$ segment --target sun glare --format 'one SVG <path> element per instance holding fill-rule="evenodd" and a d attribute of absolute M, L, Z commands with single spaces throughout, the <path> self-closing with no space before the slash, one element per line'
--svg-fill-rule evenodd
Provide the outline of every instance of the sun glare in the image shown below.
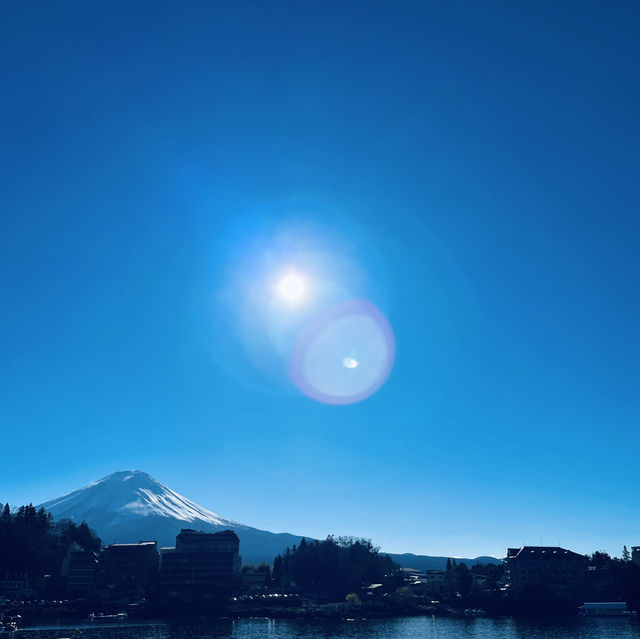
<path fill-rule="evenodd" d="M 288 303 L 295 304 L 301 302 L 305 295 L 307 290 L 306 282 L 300 275 L 294 272 L 288 272 L 280 279 L 277 285 L 277 291 L 279 296 Z"/>

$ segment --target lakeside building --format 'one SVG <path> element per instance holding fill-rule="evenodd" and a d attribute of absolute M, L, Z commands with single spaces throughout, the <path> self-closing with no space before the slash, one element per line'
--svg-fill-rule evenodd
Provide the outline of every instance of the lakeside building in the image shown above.
<path fill-rule="evenodd" d="M 633 612 L 628 609 L 628 604 L 625 602 L 585 602 L 583 606 L 580 607 L 579 614 L 586 616 L 608 617 L 613 616 L 631 616 Z"/>
<path fill-rule="evenodd" d="M 420 594 L 428 591 L 426 577 L 424 571 L 416 569 L 401 567 L 400 571 L 406 587 L 410 588 L 413 593 Z M 367 594 L 375 592 L 371 587 L 379 584 L 374 584 L 369 586 Z"/>
<path fill-rule="evenodd" d="M 22 592 L 27 592 L 30 588 L 29 573 L 25 570 L 0 570 L 0 593 L 8 595 L 16 595 Z"/>
<path fill-rule="evenodd" d="M 260 590 L 266 587 L 267 583 L 267 574 L 264 572 L 259 572 L 254 569 L 243 567 L 240 577 L 240 583 L 242 591 L 256 590 Z"/>
<path fill-rule="evenodd" d="M 161 553 L 159 584 L 162 590 L 174 596 L 197 595 L 226 595 L 239 583 L 242 563 L 239 553 L 239 539 L 234 531 L 228 530 L 215 533 L 200 532 L 190 529 L 182 529 L 176 538 L 176 548 L 162 548 Z"/>
<path fill-rule="evenodd" d="M 112 544 L 104 547 L 99 556 L 96 574 L 96 589 L 110 591 L 116 596 L 144 597 L 155 584 L 157 578 L 159 559 L 156 541 L 142 541 L 136 544 Z"/>
<path fill-rule="evenodd" d="M 632 546 L 631 549 L 631 558 L 633 563 L 640 566 L 640 546 Z"/>
<path fill-rule="evenodd" d="M 96 578 L 96 574 L 98 562 L 97 554 L 93 552 L 84 550 L 74 541 L 68 551 L 63 561 L 61 572 L 62 576 L 66 577 L 66 590 L 69 595 L 82 595 L 95 589 Z"/>
<path fill-rule="evenodd" d="M 553 594 L 559 596 L 565 595 L 570 596 L 587 585 L 587 567 L 588 561 L 586 557 L 572 551 L 559 547 L 535 546 L 525 546 L 520 548 L 509 548 L 505 559 L 506 571 L 510 590 L 515 593 L 538 591 Z"/>
<path fill-rule="evenodd" d="M 447 574 L 445 570 L 431 569 L 426 571 L 425 575 L 429 591 L 433 594 L 438 595 L 443 595 L 450 591 L 451 585 L 447 578 Z"/>
<path fill-rule="evenodd" d="M 425 577 L 424 572 L 418 569 L 411 568 L 405 567 L 400 567 L 400 572 L 404 580 L 409 584 L 414 583 L 421 580 Z"/>

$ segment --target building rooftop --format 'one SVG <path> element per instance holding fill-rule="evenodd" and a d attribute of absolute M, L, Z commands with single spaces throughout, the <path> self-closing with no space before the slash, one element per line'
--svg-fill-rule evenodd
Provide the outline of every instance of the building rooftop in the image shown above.
<path fill-rule="evenodd" d="M 116 549 L 121 548 L 135 548 L 147 546 L 156 546 L 157 542 L 155 541 L 143 541 L 136 543 L 119 543 L 109 544 L 103 548 L 112 548 Z"/>
<path fill-rule="evenodd" d="M 563 557 L 584 557 L 582 555 L 558 546 L 524 546 L 520 548 L 508 548 L 507 553 L 507 559 L 513 559 L 521 556 L 558 558 Z"/>

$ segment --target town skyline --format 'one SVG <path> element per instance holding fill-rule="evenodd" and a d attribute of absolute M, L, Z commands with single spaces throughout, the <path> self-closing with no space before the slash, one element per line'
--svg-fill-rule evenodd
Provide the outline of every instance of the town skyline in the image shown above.
<path fill-rule="evenodd" d="M 56 612 L 80 616 L 96 605 L 126 607 L 137 617 L 151 615 L 165 617 L 199 614 L 240 617 L 267 614 L 271 617 L 325 617 L 342 619 L 353 613 L 391 617 L 420 615 L 466 617 L 540 615 L 564 615 L 637 617 L 640 576 L 640 546 L 624 547 L 622 557 L 615 558 L 598 551 L 586 556 L 558 546 L 510 547 L 504 560 L 484 556 L 473 559 L 384 554 L 368 539 L 329 536 L 324 540 L 284 537 L 223 520 L 174 493 L 141 471 L 122 471 L 45 507 L 21 506 L 12 511 L 6 503 L 0 514 L 0 561 L 4 567 L 0 580 L 0 600 L 3 630 L 16 630 L 24 615 L 40 617 Z M 103 544 L 105 530 L 98 517 L 118 518 L 124 540 Z M 123 612 L 89 613 L 89 621 L 125 621 L 130 614 Z M 139 526 L 141 519 L 150 520 L 172 538 L 160 540 Z M 123 488 L 131 495 L 148 497 L 147 503 L 117 503 Z M 112 496 L 104 506 L 112 512 L 102 514 L 100 501 L 89 496 L 98 491 Z M 79 498 L 88 508 L 87 519 L 96 523 L 94 530 L 72 503 Z M 264 557 L 266 535 L 279 543 Z M 132 521 L 134 529 L 126 530 L 127 513 Z M 178 520 L 167 530 L 166 518 Z"/>

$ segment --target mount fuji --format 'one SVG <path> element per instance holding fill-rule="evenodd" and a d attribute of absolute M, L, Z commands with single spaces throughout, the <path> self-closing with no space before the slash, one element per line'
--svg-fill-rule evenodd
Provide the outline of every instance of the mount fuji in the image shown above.
<path fill-rule="evenodd" d="M 217 515 L 175 492 L 142 470 L 116 472 L 73 492 L 38 505 L 51 513 L 57 520 L 70 519 L 77 523 L 84 520 L 100 537 L 105 545 L 111 543 L 133 543 L 143 540 L 156 540 L 159 547 L 174 545 L 176 536 L 183 527 L 206 532 L 216 532 L 229 529 L 235 531 L 240 540 L 240 553 L 245 563 L 273 562 L 274 558 L 288 547 L 299 544 L 302 537 L 286 533 L 274 533 L 254 528 Z M 444 569 L 447 558 L 408 554 L 388 554 L 392 559 L 403 566 L 420 569 Z M 501 563 L 493 557 L 479 557 L 474 559 L 457 558 L 458 562 L 471 566 L 477 563 Z"/>
<path fill-rule="evenodd" d="M 273 562 L 274 557 L 289 547 L 300 542 L 302 537 L 286 533 L 274 533 L 253 528 L 217 515 L 175 492 L 142 470 L 116 472 L 66 495 L 46 502 L 40 505 L 57 519 L 70 519 L 78 523 L 84 520 L 100 537 L 104 543 L 131 543 L 143 540 L 158 540 L 158 547 L 174 545 L 176 536 L 182 527 L 208 532 L 216 532 L 229 529 L 234 530 L 240 539 L 240 553 L 245 563 Z"/>

